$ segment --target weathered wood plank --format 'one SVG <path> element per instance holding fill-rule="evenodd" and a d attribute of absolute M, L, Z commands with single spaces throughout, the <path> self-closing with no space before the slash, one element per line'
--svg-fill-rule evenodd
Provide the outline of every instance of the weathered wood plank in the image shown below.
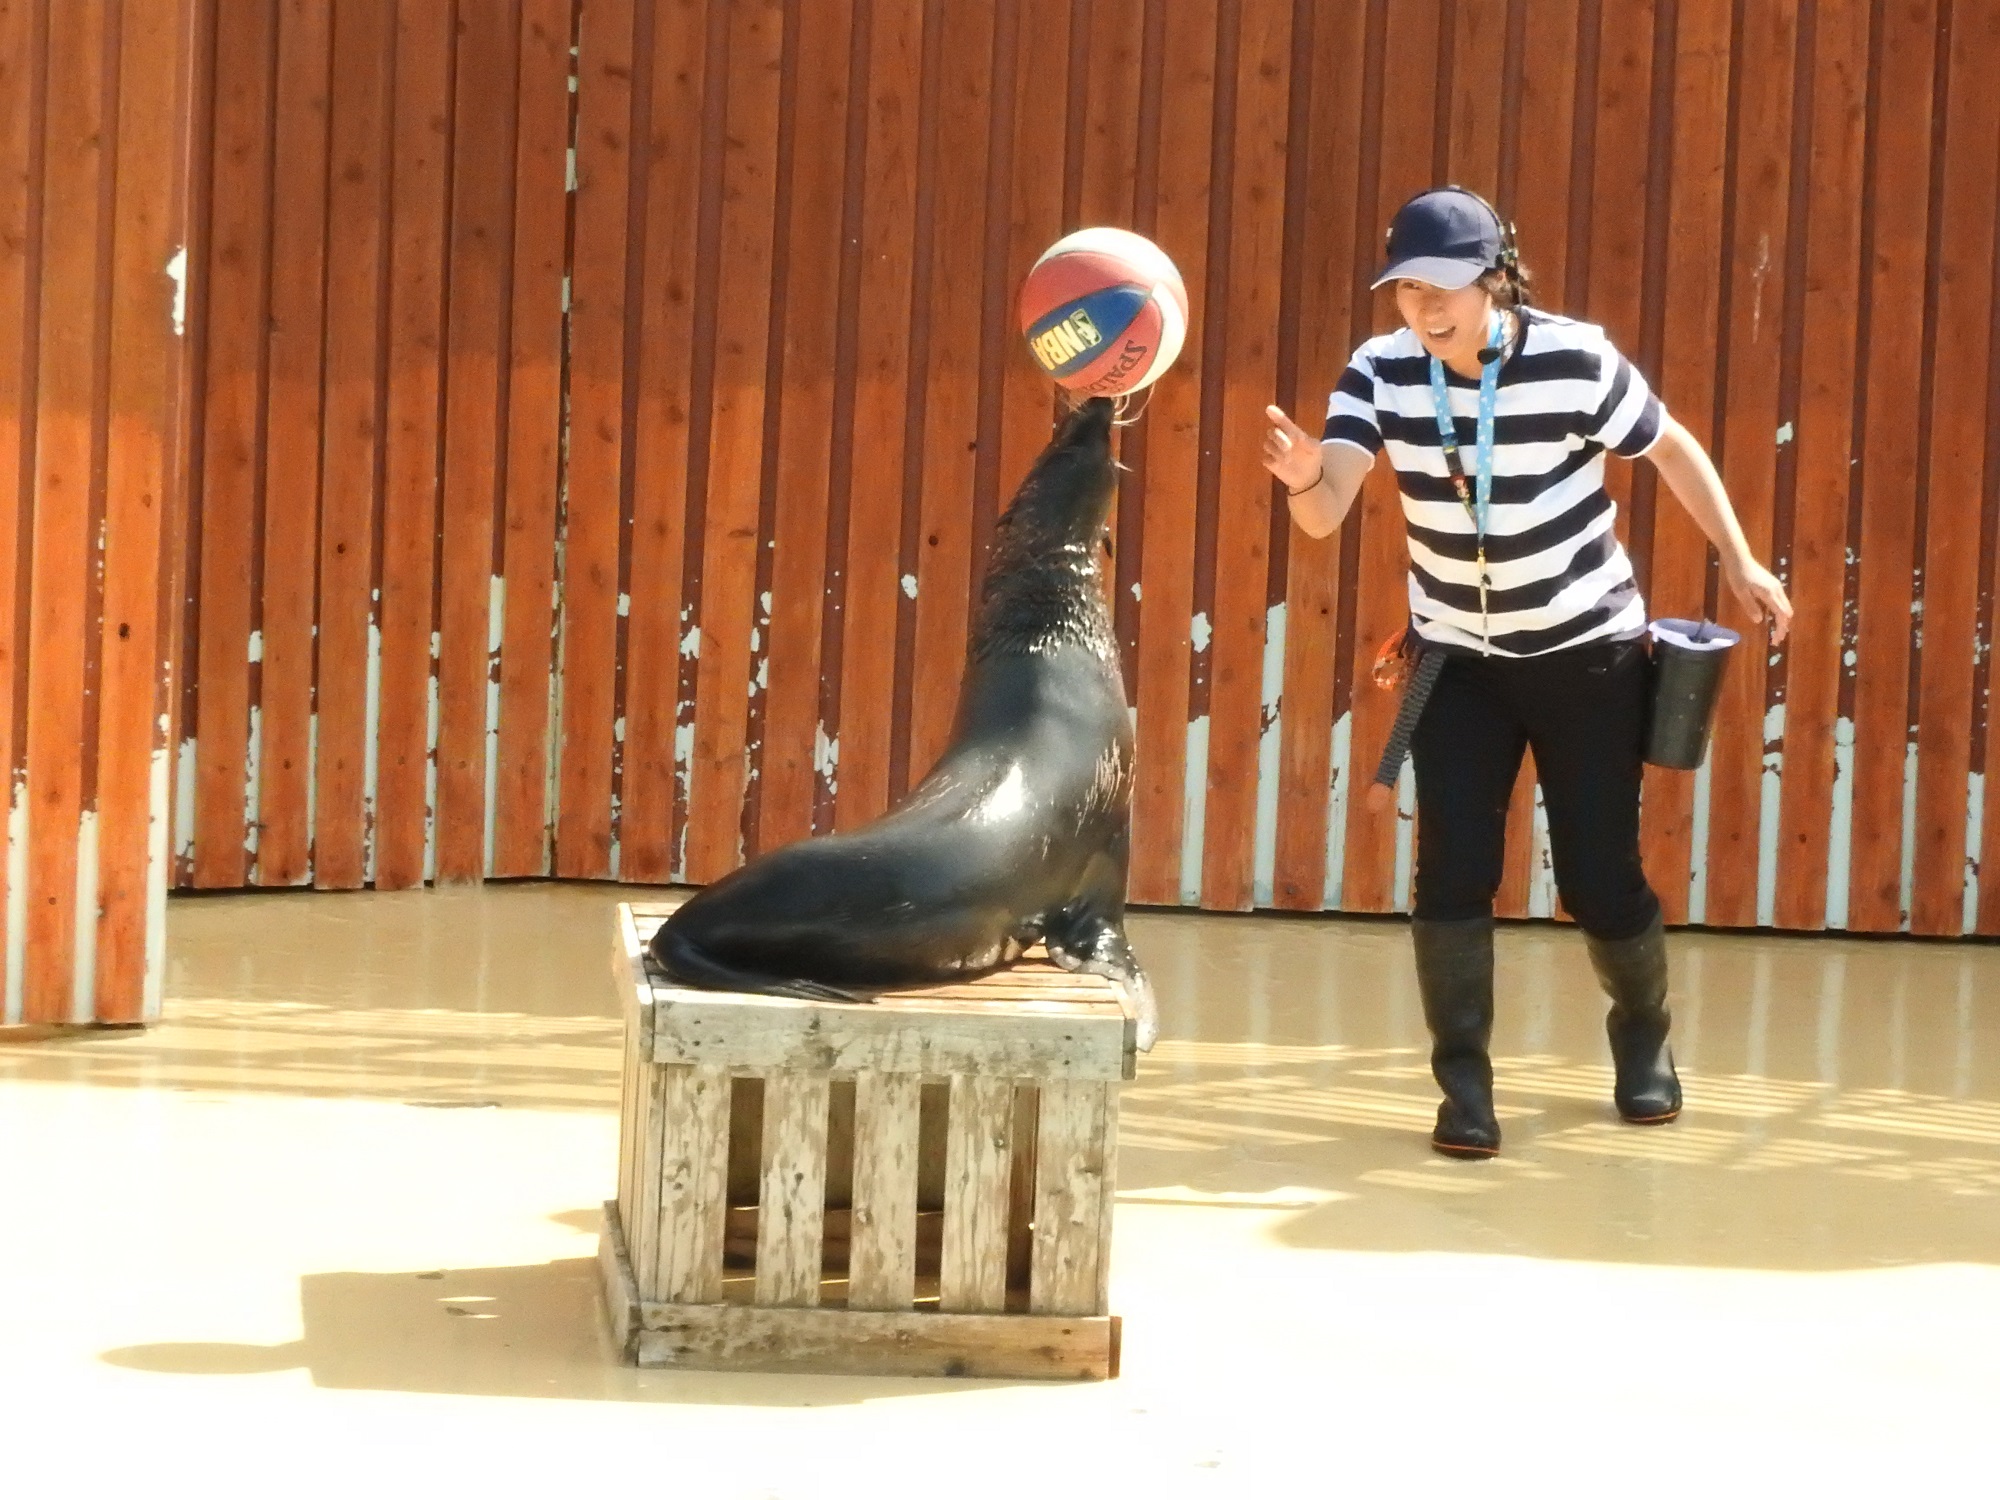
<path fill-rule="evenodd" d="M 862 1310 L 908 1310 L 915 1295 L 920 1076 L 869 1071 L 856 1078 L 852 1208 L 848 1308 Z"/>
<path fill-rule="evenodd" d="M 829 1079 L 825 1072 L 783 1071 L 766 1074 L 764 1091 L 763 1168 L 760 1202 L 755 1300 L 759 1306 L 815 1306 L 818 1302 L 822 1268 L 822 1224 L 825 1190 Z M 712 1197 L 719 1203 L 723 1197 L 719 1184 Z"/>
<path fill-rule="evenodd" d="M 1102 1226 L 1113 1210 L 1108 1186 L 1115 1142 L 1106 1130 L 1106 1104 L 1114 1085 L 1053 1080 L 1042 1085 L 1037 1151 L 1038 1165 L 1034 1210 L 1034 1244 L 1030 1308 L 1035 1313 L 1098 1315 L 1106 1310 L 1101 1298 L 1101 1258 L 1107 1237 Z"/>
<path fill-rule="evenodd" d="M 642 1303 L 636 1358 L 641 1367 L 871 1375 L 942 1376 L 1006 1379 L 1106 1379 L 1118 1374 L 1118 1319 L 902 1312 L 863 1312 L 832 1309 L 776 1309 L 732 1306 L 688 1307 Z"/>
<path fill-rule="evenodd" d="M 712 1303 L 721 1300 L 732 1080 L 725 1068 L 703 1067 L 651 1067 L 659 1140 L 656 1166 L 641 1162 L 646 1188 L 657 1184 L 657 1235 L 647 1287 L 650 1295 L 669 1302 Z M 760 1244 L 760 1289 L 765 1262 Z M 818 1263 L 815 1254 L 812 1278 L 816 1289 Z M 773 1091 L 766 1088 L 767 1109 Z"/>
<path fill-rule="evenodd" d="M 1005 1306 L 1009 1192 L 1013 1115 L 1013 1086 L 1010 1078 L 956 1072 L 952 1077 L 947 1139 L 944 1231 L 939 1306 L 944 1312 L 989 1312 L 1002 1310 Z"/>

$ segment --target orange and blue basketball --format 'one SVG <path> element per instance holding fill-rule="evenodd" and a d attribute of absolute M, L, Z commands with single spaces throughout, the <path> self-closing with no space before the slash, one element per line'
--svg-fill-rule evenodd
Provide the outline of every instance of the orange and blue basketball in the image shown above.
<path fill-rule="evenodd" d="M 1031 353 L 1043 370 L 1064 387 L 1083 396 L 1118 396 L 1142 389 L 1158 378 L 1176 359 L 1186 336 L 1188 305 L 1184 284 L 1172 261 L 1152 241 L 1127 230 L 1101 227 L 1078 230 L 1049 247 L 1030 269 L 1019 297 L 1019 316 Z"/>

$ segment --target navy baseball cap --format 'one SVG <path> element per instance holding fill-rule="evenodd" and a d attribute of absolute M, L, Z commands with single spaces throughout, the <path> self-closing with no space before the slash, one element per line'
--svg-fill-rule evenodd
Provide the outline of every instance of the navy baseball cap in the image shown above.
<path fill-rule="evenodd" d="M 1494 211 L 1477 196 L 1459 187 L 1448 186 L 1427 191 L 1407 201 L 1396 213 L 1388 229 L 1386 260 L 1371 289 L 1399 279 L 1418 280 L 1450 291 L 1471 285 L 1482 273 L 1500 266 L 1505 245 L 1503 226 Z"/>

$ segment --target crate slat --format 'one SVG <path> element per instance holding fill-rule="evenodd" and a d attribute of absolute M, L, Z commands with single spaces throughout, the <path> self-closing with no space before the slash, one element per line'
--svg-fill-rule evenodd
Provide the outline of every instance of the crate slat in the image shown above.
<path fill-rule="evenodd" d="M 1104 1311 L 1099 1265 L 1105 1248 L 1101 1227 L 1110 1218 L 1109 1173 L 1105 1114 L 1109 1085 L 1055 1081 L 1043 1085 L 1041 1096 L 1030 1309 L 1035 1313 L 1096 1314 Z"/>
<path fill-rule="evenodd" d="M 857 1077 L 848 1302 L 850 1309 L 908 1311 L 915 1296 L 920 1077 L 910 1073 L 864 1073 Z"/>
<path fill-rule="evenodd" d="M 658 1093 L 658 1168 L 649 1175 L 659 1184 L 654 1271 L 645 1284 L 648 1297 L 677 1302 L 713 1302 L 721 1300 L 728 1154 L 731 1080 L 725 1069 L 706 1067 L 652 1068 Z"/>
<path fill-rule="evenodd" d="M 760 1206 L 755 1300 L 760 1306 L 809 1307 L 818 1303 L 821 1274 L 830 1079 L 826 1073 L 780 1072 L 767 1075 L 764 1085 L 764 1161 Z M 715 1201 L 723 1200 L 720 1183 Z"/>
<path fill-rule="evenodd" d="M 959 1074 L 952 1077 L 947 1137 L 946 1180 L 939 1309 L 946 1312 L 992 1312 L 1004 1309 L 1014 1090 L 1011 1079 Z"/>

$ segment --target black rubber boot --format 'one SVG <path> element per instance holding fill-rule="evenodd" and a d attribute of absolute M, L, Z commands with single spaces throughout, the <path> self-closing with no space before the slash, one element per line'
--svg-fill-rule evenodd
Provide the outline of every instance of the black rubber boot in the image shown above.
<path fill-rule="evenodd" d="M 1659 918 L 1635 937 L 1611 942 L 1587 936 L 1592 965 L 1612 1004 L 1605 1023 L 1615 1069 L 1614 1100 L 1622 1119 L 1631 1124 L 1660 1124 L 1673 1120 L 1682 1110 L 1682 1094 L 1667 1041 L 1671 1021 L 1667 1004 L 1668 973 L 1663 926 Z"/>
<path fill-rule="evenodd" d="M 1489 1047 L 1493 1016 L 1493 919 L 1483 917 L 1456 921 L 1413 920 L 1412 927 L 1418 978 L 1425 1018 L 1432 1037 L 1432 1072 L 1444 1096 L 1432 1137 L 1433 1149 L 1457 1157 L 1491 1157 L 1499 1151 L 1500 1135 L 1494 1111 Z"/>

